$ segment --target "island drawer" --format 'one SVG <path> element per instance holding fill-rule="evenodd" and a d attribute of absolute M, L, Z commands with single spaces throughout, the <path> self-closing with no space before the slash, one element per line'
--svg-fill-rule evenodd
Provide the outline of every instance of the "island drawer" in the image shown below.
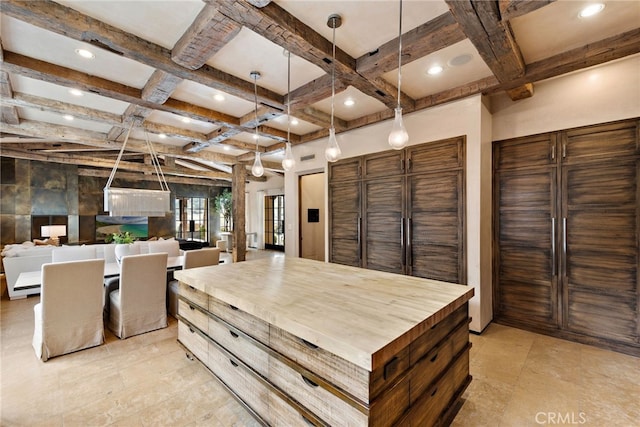
<path fill-rule="evenodd" d="M 296 409 L 297 405 L 291 405 L 287 403 L 274 392 L 269 392 L 269 422 L 272 427 L 309 427 L 313 425 L 327 425 L 321 420 L 312 421 L 313 415 L 306 416 L 304 415 Z"/>
<path fill-rule="evenodd" d="M 437 347 L 432 349 L 425 357 L 419 360 L 411 371 L 410 375 L 411 379 L 410 382 L 411 402 L 412 404 L 431 386 L 433 382 L 445 369 L 451 361 L 453 353 L 452 350 L 452 342 L 450 339 L 442 342 Z"/>
<path fill-rule="evenodd" d="M 416 427 L 428 427 L 436 425 L 445 409 L 449 404 L 454 394 L 453 381 L 449 371 L 421 395 L 412 406 L 407 418 L 397 425 Z"/>
<path fill-rule="evenodd" d="M 230 388 L 246 405 L 251 407 L 255 411 L 263 418 L 268 419 L 269 403 L 269 390 L 266 385 L 259 381 L 252 373 L 242 366 L 241 362 L 222 351 L 219 347 L 212 343 L 209 343 L 209 357 L 208 366 L 220 380 Z"/>
<path fill-rule="evenodd" d="M 207 307 L 209 296 L 206 294 L 184 283 L 179 282 L 179 295 L 181 295 L 188 300 L 206 309 Z"/>
<path fill-rule="evenodd" d="M 328 352 L 277 327 L 271 325 L 269 343 L 270 347 L 311 371 L 322 375 L 323 378 L 334 385 L 366 403 L 369 403 L 369 380 L 370 372 L 338 356 Z"/>
<path fill-rule="evenodd" d="M 184 345 L 191 353 L 203 363 L 206 364 L 208 359 L 208 344 L 205 338 L 198 334 L 194 328 L 185 323 L 181 319 L 178 322 L 178 341 Z"/>
<path fill-rule="evenodd" d="M 241 332 L 237 332 L 227 326 L 221 320 L 214 318 L 208 318 L 208 334 L 211 338 L 263 376 L 267 376 L 268 370 L 268 354 L 253 343 L 245 336 Z"/>
<path fill-rule="evenodd" d="M 311 378 L 293 369 L 274 357 L 269 357 L 269 380 L 277 387 L 327 423 L 331 425 L 365 426 L 368 422 L 368 416 L 359 410 L 347 401 L 342 399 L 319 384 L 315 378 Z"/>
<path fill-rule="evenodd" d="M 209 297 L 208 308 L 211 313 L 219 317 L 240 330 L 255 338 L 259 341 L 265 344 L 269 344 L 269 325 L 256 317 L 237 308 L 229 304 L 224 303 L 213 297 Z"/>
<path fill-rule="evenodd" d="M 198 328 L 203 331 L 207 331 L 208 327 L 208 315 L 201 311 L 197 309 L 193 303 L 186 301 L 182 299 L 179 299 L 178 306 L 178 314 L 192 324 Z"/>
<path fill-rule="evenodd" d="M 456 326 L 467 319 L 468 319 L 467 304 L 465 303 L 451 314 L 444 318 L 444 319 L 437 323 L 411 343 L 411 360 L 410 364 L 412 365 L 426 353 L 428 352 L 440 341 L 452 332 Z"/>

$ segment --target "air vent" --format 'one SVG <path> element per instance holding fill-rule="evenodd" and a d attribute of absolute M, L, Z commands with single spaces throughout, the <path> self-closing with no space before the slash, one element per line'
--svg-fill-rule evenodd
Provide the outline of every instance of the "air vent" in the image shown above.
<path fill-rule="evenodd" d="M 123 52 L 119 51 L 104 43 L 99 40 L 93 39 L 87 42 L 92 45 L 108 51 L 118 55 L 123 56 Z"/>
<path fill-rule="evenodd" d="M 307 161 L 315 159 L 315 154 L 309 154 L 311 155 L 301 156 L 300 159 L 302 161 Z"/>

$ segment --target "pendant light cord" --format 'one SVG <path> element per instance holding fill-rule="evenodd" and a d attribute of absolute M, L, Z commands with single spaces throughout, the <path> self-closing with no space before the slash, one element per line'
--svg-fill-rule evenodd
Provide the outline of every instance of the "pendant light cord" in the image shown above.
<path fill-rule="evenodd" d="M 335 37 L 336 21 L 335 17 L 331 19 L 333 19 L 333 23 L 332 27 L 333 27 L 332 50 L 332 88 L 331 109 L 331 128 L 334 129 L 334 108 L 335 86 Z"/>
<path fill-rule="evenodd" d="M 290 88 L 291 84 L 290 80 L 291 70 L 291 53 L 292 52 L 288 51 L 288 80 L 287 103 L 287 118 L 288 116 L 287 125 L 287 142 L 290 143 L 290 125 L 291 121 L 290 110 Z"/>
<path fill-rule="evenodd" d="M 397 103 L 398 101 L 397 107 L 401 109 L 401 66 L 402 44 L 402 0 L 400 0 L 399 19 L 399 40 L 398 63 L 398 92 Z"/>
<path fill-rule="evenodd" d="M 258 119 L 258 105 L 257 88 L 257 84 L 258 74 L 257 73 L 253 76 L 254 80 L 254 89 L 255 111 L 255 119 L 256 123 L 255 125 L 256 147 L 256 152 L 259 152 L 258 139 L 259 141 L 258 128 L 259 124 Z"/>

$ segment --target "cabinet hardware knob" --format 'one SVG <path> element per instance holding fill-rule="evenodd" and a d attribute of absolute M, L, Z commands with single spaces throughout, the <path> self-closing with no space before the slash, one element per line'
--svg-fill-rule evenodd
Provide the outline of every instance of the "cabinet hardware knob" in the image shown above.
<path fill-rule="evenodd" d="M 438 357 L 439 353 L 436 353 L 430 360 L 432 363 L 435 362 Z"/>
<path fill-rule="evenodd" d="M 195 333 L 195 331 L 190 327 L 189 326 L 189 330 L 191 333 Z"/>
<path fill-rule="evenodd" d="M 190 310 L 195 310 L 195 307 L 191 305 L 189 305 Z"/>
<path fill-rule="evenodd" d="M 231 305 L 228 306 L 233 310 L 238 310 L 238 307 Z"/>
<path fill-rule="evenodd" d="M 239 336 L 238 334 L 230 330 L 230 332 L 229 330 L 231 336 L 234 338 L 238 338 Z"/>
<path fill-rule="evenodd" d="M 301 376 L 303 380 L 308 386 L 313 387 L 318 387 L 318 384 L 305 377 L 305 376 L 301 374 Z"/>
<path fill-rule="evenodd" d="M 235 367 L 236 367 L 239 365 L 231 359 L 229 359 L 230 363 Z"/>
<path fill-rule="evenodd" d="M 437 386 L 431 394 L 432 397 L 435 396 L 438 390 Z"/>

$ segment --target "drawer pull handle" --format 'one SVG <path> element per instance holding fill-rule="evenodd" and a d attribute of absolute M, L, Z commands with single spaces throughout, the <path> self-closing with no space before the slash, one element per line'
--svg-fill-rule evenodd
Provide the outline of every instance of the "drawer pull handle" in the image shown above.
<path fill-rule="evenodd" d="M 194 357 L 188 353 L 185 353 L 187 359 L 191 361 L 195 360 L 194 359 Z"/>
<path fill-rule="evenodd" d="M 231 336 L 234 338 L 238 338 L 239 336 L 238 334 L 230 330 L 230 332 L 229 330 Z"/>
<path fill-rule="evenodd" d="M 303 344 L 308 347 L 312 349 L 318 349 L 318 346 L 304 339 L 300 339 Z"/>
<path fill-rule="evenodd" d="M 231 305 L 228 306 L 233 310 L 238 310 L 238 307 Z"/>
<path fill-rule="evenodd" d="M 318 387 L 318 384 L 305 377 L 305 376 L 301 374 L 301 376 L 303 380 L 308 386 L 313 387 Z"/>
<path fill-rule="evenodd" d="M 195 310 L 195 307 L 191 305 L 189 305 L 190 310 Z"/>
<path fill-rule="evenodd" d="M 437 386 L 431 394 L 431 397 L 435 396 L 438 390 Z"/>
<path fill-rule="evenodd" d="M 384 365 L 384 379 L 386 380 L 393 377 L 397 370 L 399 365 L 399 360 L 398 358 L 394 356 L 391 360 Z"/>
<path fill-rule="evenodd" d="M 430 328 L 432 330 L 436 328 L 439 324 L 440 323 L 437 323 Z"/>
<path fill-rule="evenodd" d="M 440 353 L 436 353 L 430 360 L 432 363 L 435 362 L 439 354 Z"/>
<path fill-rule="evenodd" d="M 190 289 L 195 291 L 196 290 L 195 287 L 189 285 L 189 287 Z"/>
<path fill-rule="evenodd" d="M 231 359 L 229 359 L 230 363 L 235 367 L 236 367 L 239 365 Z"/>
<path fill-rule="evenodd" d="M 190 327 L 189 326 L 189 330 L 191 333 L 195 333 L 195 331 Z"/>

